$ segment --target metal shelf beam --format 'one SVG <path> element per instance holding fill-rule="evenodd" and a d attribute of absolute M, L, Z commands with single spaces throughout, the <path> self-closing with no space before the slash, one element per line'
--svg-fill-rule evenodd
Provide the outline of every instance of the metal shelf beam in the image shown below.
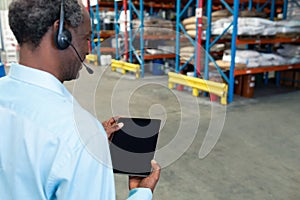
<path fill-rule="evenodd" d="M 203 0 L 191 0 L 185 2 L 185 6 L 181 7 L 181 0 L 177 0 L 176 3 L 176 61 L 175 72 L 178 73 L 186 67 L 189 62 L 190 61 L 194 58 L 195 63 L 194 70 L 194 76 L 200 75 L 201 59 L 201 54 L 202 44 L 201 46 L 202 38 L 202 26 L 203 4 Z M 193 39 L 188 35 L 187 34 L 182 24 L 181 23 L 181 19 L 184 15 L 186 12 L 189 6 L 191 6 L 194 1 L 196 4 L 196 24 L 197 26 L 196 31 L 196 35 L 195 39 Z M 182 31 L 190 41 L 194 48 L 195 49 L 194 56 L 192 57 L 186 62 L 182 65 L 180 65 L 180 42 L 181 38 L 180 37 L 180 32 Z"/>
<path fill-rule="evenodd" d="M 276 71 L 281 71 L 295 69 L 300 69 L 300 64 L 290 64 L 292 65 L 288 65 L 272 66 L 264 66 L 255 68 L 241 69 L 236 69 L 234 72 L 234 76 L 250 74 L 254 74 L 267 72 Z"/>

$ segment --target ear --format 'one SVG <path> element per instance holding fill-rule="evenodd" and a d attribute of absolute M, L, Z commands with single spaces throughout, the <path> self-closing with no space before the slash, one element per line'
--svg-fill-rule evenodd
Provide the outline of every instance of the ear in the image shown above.
<path fill-rule="evenodd" d="M 56 49 L 57 43 L 56 45 L 57 40 L 57 36 L 59 27 L 59 20 L 56 20 L 53 24 L 51 28 L 52 30 L 52 36 L 53 40 L 52 38 L 53 43 L 53 47 L 54 45 Z"/>
<path fill-rule="evenodd" d="M 58 32 L 59 26 L 59 20 L 56 20 L 53 24 L 54 31 L 55 30 L 57 30 Z"/>

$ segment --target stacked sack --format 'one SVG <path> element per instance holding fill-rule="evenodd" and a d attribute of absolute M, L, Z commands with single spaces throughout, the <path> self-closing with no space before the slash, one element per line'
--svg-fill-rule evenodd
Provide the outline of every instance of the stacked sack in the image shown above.
<path fill-rule="evenodd" d="M 287 16 L 288 21 L 289 20 L 293 19 L 294 20 L 300 20 L 300 13 L 299 0 L 298 1 L 296 0 L 288 0 Z"/>
<path fill-rule="evenodd" d="M 300 20 L 296 19 L 291 19 L 289 20 L 284 20 L 276 22 L 276 36 L 279 37 L 289 37 L 287 38 L 299 37 L 300 29 Z"/>
<path fill-rule="evenodd" d="M 284 44 L 283 45 L 282 43 L 281 48 L 277 49 L 277 53 L 284 57 L 288 62 L 288 64 L 295 64 L 300 63 L 300 45 Z"/>
<path fill-rule="evenodd" d="M 193 38 L 195 38 L 196 34 L 197 25 L 196 22 L 196 18 L 197 17 L 193 16 L 192 17 L 184 19 L 182 22 L 183 26 L 184 26 L 186 31 L 187 31 L 187 34 Z M 212 22 L 216 21 L 220 19 L 226 18 L 231 15 L 229 11 L 227 10 L 220 10 L 212 13 Z M 207 18 L 206 16 L 202 16 L 202 31 L 203 31 L 202 35 L 202 39 L 205 39 L 207 23 Z"/>
<path fill-rule="evenodd" d="M 300 32 L 300 20 L 290 20 L 272 21 L 264 18 L 254 17 L 238 17 L 238 35 L 251 36 L 271 36 L 284 37 L 288 37 L 292 38 L 298 36 Z M 212 23 L 212 35 L 219 35 L 231 24 L 233 19 L 232 17 L 220 19 Z M 232 26 L 228 31 L 228 33 L 232 34 Z"/>
<path fill-rule="evenodd" d="M 193 17 L 187 18 L 182 21 L 182 24 L 187 32 L 187 34 L 193 38 L 195 38 L 196 34 L 197 25 L 196 22 L 196 18 L 194 15 Z M 202 31 L 206 30 L 207 21 L 207 17 L 205 16 L 203 16 L 202 19 Z"/>
<path fill-rule="evenodd" d="M 277 54 L 271 53 L 262 53 L 252 50 L 236 50 L 235 63 L 238 64 L 242 64 L 246 65 L 247 68 L 253 68 L 263 66 L 270 66 L 283 65 L 288 63 L 288 60 L 281 56 Z M 223 56 L 222 61 L 229 62 L 231 62 L 231 50 L 230 49 L 226 50 L 225 49 Z"/>
<path fill-rule="evenodd" d="M 172 21 L 150 16 L 151 17 L 146 17 L 144 20 L 144 34 L 147 35 L 153 35 L 157 36 L 166 35 L 174 35 L 174 26 L 172 22 Z M 132 26 L 135 30 L 139 28 L 140 24 L 140 20 L 139 19 L 136 19 L 132 20 Z"/>
<path fill-rule="evenodd" d="M 180 48 L 180 62 L 182 63 L 186 63 L 184 62 L 189 61 L 190 64 L 194 65 L 194 58 L 195 50 L 194 46 L 188 45 L 187 45 Z M 207 55 L 206 50 L 203 48 L 201 48 L 200 52 L 201 66 L 201 70 L 204 69 L 205 59 L 205 58 Z M 214 44 L 216 45 L 212 46 L 210 50 L 213 52 L 219 52 L 224 50 L 225 46 L 225 44 Z"/>

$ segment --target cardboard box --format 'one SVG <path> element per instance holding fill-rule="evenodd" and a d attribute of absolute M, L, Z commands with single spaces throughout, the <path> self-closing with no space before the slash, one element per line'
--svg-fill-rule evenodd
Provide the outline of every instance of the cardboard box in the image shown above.
<path fill-rule="evenodd" d="M 294 87 L 299 88 L 300 88 L 300 70 L 296 70 L 298 71 L 295 71 L 294 82 Z"/>
<path fill-rule="evenodd" d="M 295 75 L 293 70 L 289 70 L 285 71 L 281 71 L 280 74 L 280 83 L 282 86 L 286 86 L 291 87 L 293 86 L 294 79 L 294 75 Z"/>

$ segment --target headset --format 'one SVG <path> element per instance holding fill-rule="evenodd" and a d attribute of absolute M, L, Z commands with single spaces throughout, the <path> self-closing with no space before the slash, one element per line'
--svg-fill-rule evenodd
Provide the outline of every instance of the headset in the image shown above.
<path fill-rule="evenodd" d="M 68 48 L 70 45 L 72 41 L 72 35 L 70 31 L 64 28 L 64 0 L 61 0 L 60 13 L 59 28 L 56 34 L 55 35 L 55 43 L 56 47 L 60 50 L 64 50 Z"/>
<path fill-rule="evenodd" d="M 56 47 L 60 50 L 64 50 L 68 48 L 70 46 L 73 48 L 76 54 L 81 62 L 85 67 L 89 74 L 93 74 L 93 70 L 84 63 L 84 59 L 82 59 L 77 50 L 71 42 L 72 42 L 72 35 L 70 31 L 64 28 L 64 0 L 61 0 L 60 12 L 59 27 L 58 31 L 57 32 L 55 35 L 54 40 Z"/>

